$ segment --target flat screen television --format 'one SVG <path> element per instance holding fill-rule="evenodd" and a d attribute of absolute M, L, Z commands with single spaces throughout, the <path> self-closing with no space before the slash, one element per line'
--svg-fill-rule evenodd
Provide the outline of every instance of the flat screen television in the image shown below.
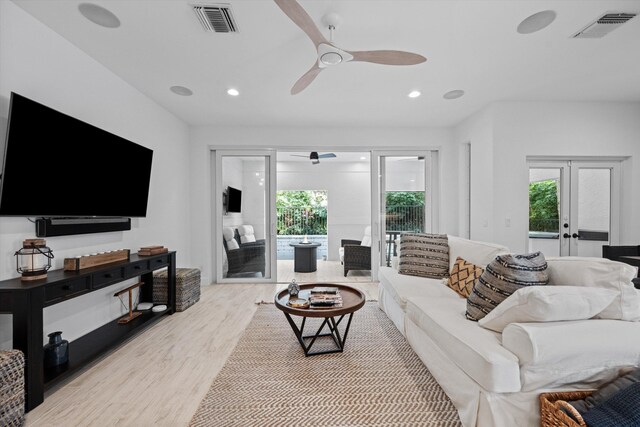
<path fill-rule="evenodd" d="M 239 213 L 241 212 L 241 205 L 242 191 L 238 189 L 231 187 L 227 187 L 227 207 L 226 212 Z"/>
<path fill-rule="evenodd" d="M 26 217 L 146 217 L 153 154 L 152 150 L 12 92 L 4 147 L 0 146 L 0 215 Z"/>

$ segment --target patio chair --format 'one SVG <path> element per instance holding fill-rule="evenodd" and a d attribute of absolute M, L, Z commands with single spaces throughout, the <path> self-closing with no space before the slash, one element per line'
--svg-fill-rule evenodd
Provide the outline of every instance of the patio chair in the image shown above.
<path fill-rule="evenodd" d="M 371 227 L 367 225 L 362 240 L 355 240 L 345 239 L 341 240 L 341 247 L 339 251 L 340 255 L 340 259 L 344 267 L 344 276 L 347 277 L 349 270 L 371 270 Z"/>
<path fill-rule="evenodd" d="M 246 277 L 253 273 L 259 273 L 264 277 L 266 268 L 265 257 L 265 248 L 264 241 L 260 242 L 253 242 L 244 244 L 240 244 L 236 236 L 238 231 L 230 227 L 223 227 L 223 245 L 227 257 L 228 267 L 227 277 Z"/>

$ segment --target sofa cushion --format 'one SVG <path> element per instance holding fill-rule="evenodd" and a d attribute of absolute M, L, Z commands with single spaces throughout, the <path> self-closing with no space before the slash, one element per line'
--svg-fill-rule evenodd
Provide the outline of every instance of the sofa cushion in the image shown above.
<path fill-rule="evenodd" d="M 488 264 L 495 259 L 497 255 L 505 254 L 509 253 L 509 249 L 500 245 L 467 239 L 451 235 L 448 235 L 448 239 L 450 258 L 449 269 L 450 271 L 458 256 L 469 262 L 484 268 Z"/>
<path fill-rule="evenodd" d="M 361 246 L 366 246 L 370 247 L 372 242 L 371 235 L 371 226 L 367 226 L 365 229 L 364 234 L 361 240 Z"/>
<path fill-rule="evenodd" d="M 554 285 L 566 285 L 590 287 L 597 287 L 616 290 L 620 295 L 607 307 L 597 317 L 608 319 L 617 319 L 633 321 L 640 321 L 640 291 L 634 288 L 632 280 L 637 275 L 637 268 L 627 264 L 602 258 L 582 257 L 552 257 L 547 259 L 548 264 L 549 284 Z"/>
<path fill-rule="evenodd" d="M 452 268 L 446 285 L 462 297 L 467 298 L 470 294 L 474 285 L 484 271 L 484 269 L 461 258 L 458 256 Z"/>
<path fill-rule="evenodd" d="M 384 288 L 398 305 L 405 311 L 406 307 L 407 298 L 418 296 L 433 297 L 446 297 L 454 299 L 459 299 L 458 295 L 453 291 L 442 283 L 440 279 L 431 279 L 405 275 L 400 274 L 398 271 L 390 267 L 380 267 L 379 272 L 379 276 L 380 286 Z"/>
<path fill-rule="evenodd" d="M 239 249 L 239 245 L 235 238 L 235 232 L 233 228 L 231 227 L 223 227 L 223 237 L 227 245 L 228 250 L 235 250 Z"/>
<path fill-rule="evenodd" d="M 482 387 L 488 391 L 497 392 L 516 392 L 520 390 L 519 366 L 517 357 L 500 344 L 500 335 L 489 330 L 479 327 L 477 323 L 465 319 L 465 300 L 460 298 L 410 297 L 407 303 L 406 316 L 421 329 L 427 332 L 429 336 L 447 356 L 455 364 Z"/>
<path fill-rule="evenodd" d="M 244 244 L 245 243 L 251 243 L 256 242 L 256 240 L 253 226 L 249 225 L 242 225 L 238 227 L 238 231 L 240 238 L 240 242 Z"/>
<path fill-rule="evenodd" d="M 479 325 L 500 333 L 509 323 L 537 322 L 590 319 L 598 314 L 608 306 L 618 295 L 617 291 L 601 288 L 588 288 L 572 286 L 532 286 L 519 289 L 507 298 L 488 314 L 479 321 Z"/>
<path fill-rule="evenodd" d="M 401 240 L 402 251 L 400 255 L 399 268 L 401 274 L 432 278 L 443 278 L 448 276 L 449 268 L 449 251 L 447 239 L 447 235 L 419 233 L 401 233 Z"/>
<path fill-rule="evenodd" d="M 544 256 L 540 251 L 531 254 L 517 255 L 498 255 L 495 260 L 489 263 L 467 299 L 467 306 L 466 317 L 470 320 L 480 320 L 504 300 L 518 289 L 527 286 L 546 285 L 548 281 L 547 266 Z"/>
<path fill-rule="evenodd" d="M 620 368 L 640 366 L 640 340 L 636 339 L 640 334 L 640 323 L 615 320 L 592 319 L 569 321 L 534 323 L 512 323 L 505 327 L 502 334 L 502 345 L 513 353 L 520 359 L 522 390 L 526 391 L 563 386 L 569 383 L 577 389 L 580 384 L 585 385 L 611 380 L 618 376 Z"/>

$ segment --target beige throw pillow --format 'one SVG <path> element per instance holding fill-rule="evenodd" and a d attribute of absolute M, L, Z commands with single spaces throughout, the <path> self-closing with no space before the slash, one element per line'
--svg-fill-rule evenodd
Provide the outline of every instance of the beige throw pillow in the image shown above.
<path fill-rule="evenodd" d="M 457 258 L 451 270 L 447 284 L 447 286 L 466 299 L 472 291 L 474 285 L 479 279 L 484 270 L 485 269 L 468 262 L 460 257 Z"/>

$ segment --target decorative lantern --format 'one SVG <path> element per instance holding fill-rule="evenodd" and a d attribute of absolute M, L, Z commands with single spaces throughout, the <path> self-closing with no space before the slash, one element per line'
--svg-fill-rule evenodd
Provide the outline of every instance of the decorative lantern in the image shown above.
<path fill-rule="evenodd" d="M 15 252 L 16 260 L 16 267 L 18 272 L 22 274 L 22 281 L 45 279 L 47 276 L 47 272 L 51 267 L 51 260 L 54 256 L 50 248 L 46 246 L 46 241 L 43 239 L 27 239 L 23 241 L 23 248 Z"/>

